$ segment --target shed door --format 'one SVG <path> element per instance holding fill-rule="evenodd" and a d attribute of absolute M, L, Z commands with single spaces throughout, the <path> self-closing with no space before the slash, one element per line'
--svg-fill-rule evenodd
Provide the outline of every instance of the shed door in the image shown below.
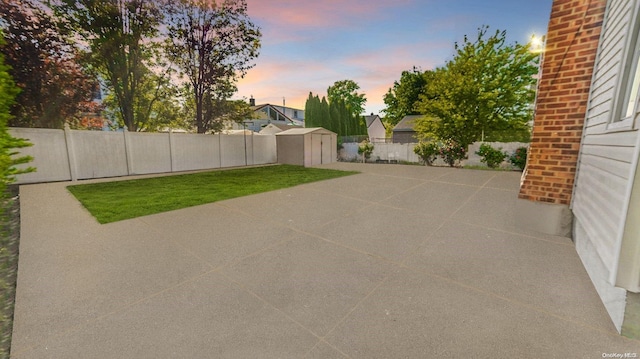
<path fill-rule="evenodd" d="M 322 135 L 322 162 L 323 164 L 327 163 L 331 163 L 333 162 L 332 153 L 332 146 L 331 135 Z"/>
<path fill-rule="evenodd" d="M 311 152 L 311 165 L 318 165 L 323 163 L 322 160 L 322 135 L 320 134 L 312 134 L 311 139 L 312 139 Z"/>

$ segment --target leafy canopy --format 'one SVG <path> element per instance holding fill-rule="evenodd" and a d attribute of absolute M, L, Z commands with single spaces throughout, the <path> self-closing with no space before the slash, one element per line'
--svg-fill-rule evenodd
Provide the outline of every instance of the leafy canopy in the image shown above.
<path fill-rule="evenodd" d="M 381 111 L 385 113 L 385 121 L 392 127 L 399 123 L 406 115 L 418 115 L 419 113 L 416 107 L 421 95 L 425 95 L 426 86 L 433 76 L 433 71 L 422 71 L 415 67 L 410 71 L 403 71 L 399 81 L 395 81 L 393 87 L 389 89 L 383 98 L 386 108 Z"/>
<path fill-rule="evenodd" d="M 227 100 L 236 90 L 236 81 L 245 75 L 248 70 L 255 65 L 251 62 L 259 55 L 261 33 L 259 28 L 251 22 L 247 14 L 247 5 L 245 0 L 227 0 L 220 2 L 209 0 L 179 0 L 166 3 L 168 17 L 167 26 L 168 35 L 165 47 L 170 60 L 179 70 L 180 74 L 186 76 L 191 86 L 191 92 L 195 105 L 195 125 L 199 134 L 212 130 L 218 130 L 221 126 L 219 115 L 230 109 L 237 109 L 237 103 L 233 107 Z"/>
<path fill-rule="evenodd" d="M 334 85 L 329 87 L 327 91 L 327 97 L 323 96 L 322 99 L 317 95 L 310 93 L 305 105 L 305 127 L 323 127 L 338 134 L 338 136 L 354 136 L 367 134 L 367 129 L 363 118 L 359 115 L 363 110 L 366 99 L 364 94 L 357 94 L 359 87 L 353 80 L 336 81 Z M 354 110 L 357 106 L 358 110 Z"/>
<path fill-rule="evenodd" d="M 170 72 L 160 71 L 151 77 L 151 70 L 163 66 L 156 38 L 159 33 L 159 27 L 164 17 L 158 1 L 152 0 L 48 0 L 58 21 L 58 27 L 66 29 L 74 36 L 79 37 L 81 43 L 85 44 L 84 62 L 98 74 L 113 94 L 120 119 L 129 130 L 136 131 L 149 120 L 151 112 L 146 110 L 145 104 L 147 96 L 156 94 L 166 82 Z"/>
<path fill-rule="evenodd" d="M 432 79 L 428 82 L 417 106 L 419 113 L 429 115 L 416 121 L 416 130 L 422 138 L 451 139 L 465 147 L 476 141 L 527 141 L 529 136 L 528 122 L 532 115 L 532 103 L 534 99 L 534 88 L 538 57 L 530 51 L 529 45 L 506 45 L 506 31 L 497 31 L 489 36 L 487 26 L 479 28 L 477 38 L 472 42 L 466 35 L 462 44 L 455 43 L 456 55 L 444 67 L 436 69 Z"/>
<path fill-rule="evenodd" d="M 21 90 L 10 109 L 13 116 L 9 122 L 9 126 L 26 127 L 62 128 L 65 122 L 77 119 L 90 103 L 92 95 L 98 87 L 97 81 L 79 63 L 79 53 L 66 37 L 58 31 L 49 14 L 43 10 L 43 5 L 31 0 L 0 0 L 0 26 L 4 31 L 6 41 L 0 48 L 0 53 L 4 54 L 6 63 L 10 66 L 9 73 Z"/>

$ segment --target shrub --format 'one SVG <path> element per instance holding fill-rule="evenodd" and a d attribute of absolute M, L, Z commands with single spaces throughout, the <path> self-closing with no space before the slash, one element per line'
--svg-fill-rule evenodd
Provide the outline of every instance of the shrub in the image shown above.
<path fill-rule="evenodd" d="M 426 142 L 421 141 L 414 147 L 414 151 L 421 159 L 426 165 L 431 166 L 436 158 L 439 152 L 439 147 L 434 141 Z"/>
<path fill-rule="evenodd" d="M 528 153 L 528 148 L 526 147 L 520 147 L 515 150 L 515 151 L 509 158 L 510 163 L 521 170 L 523 170 L 526 164 L 527 157 Z"/>
<path fill-rule="evenodd" d="M 504 160 L 507 155 L 499 149 L 495 149 L 486 143 L 481 145 L 478 151 L 476 151 L 476 154 L 482 157 L 481 162 L 486 163 L 489 168 L 497 168 Z"/>
<path fill-rule="evenodd" d="M 369 159 L 374 149 L 374 145 L 367 140 L 363 140 L 359 145 L 358 150 L 358 154 L 364 154 L 365 159 Z"/>
<path fill-rule="evenodd" d="M 466 158 L 466 149 L 455 141 L 451 139 L 447 139 L 440 145 L 438 153 L 449 166 L 453 167 L 461 160 Z"/>

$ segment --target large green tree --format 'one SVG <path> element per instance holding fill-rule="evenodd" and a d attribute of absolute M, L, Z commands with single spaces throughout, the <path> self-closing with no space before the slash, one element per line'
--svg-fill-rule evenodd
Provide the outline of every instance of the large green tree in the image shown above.
<path fill-rule="evenodd" d="M 361 116 L 364 112 L 364 106 L 366 102 L 366 95 L 357 92 L 361 88 L 354 80 L 340 80 L 342 81 L 337 81 L 327 89 L 327 97 L 329 102 L 343 101 L 352 115 L 357 116 Z"/>
<path fill-rule="evenodd" d="M 66 38 L 59 33 L 42 4 L 29 0 L 0 0 L 0 27 L 4 30 L 6 42 L 0 47 L 0 51 L 5 57 L 5 62 L 10 66 L 9 73 L 21 90 L 11 108 L 12 117 L 9 121 L 9 126 L 20 127 L 62 128 L 64 123 L 78 117 L 90 101 L 98 86 L 97 81 L 82 68 L 78 62 L 78 52 Z"/>
<path fill-rule="evenodd" d="M 225 117 L 220 115 L 228 114 L 228 99 L 236 90 L 236 83 L 253 65 L 252 61 L 259 55 L 261 33 L 259 28 L 251 22 L 247 13 L 247 5 L 245 0 L 178 0 L 166 3 L 168 18 L 167 25 L 168 35 L 166 48 L 171 61 L 188 80 L 191 85 L 195 108 L 195 126 L 199 134 L 220 128 L 220 123 Z"/>
<path fill-rule="evenodd" d="M 433 71 L 422 71 L 415 67 L 410 71 L 403 71 L 399 81 L 395 81 L 393 87 L 389 89 L 382 99 L 387 106 L 383 111 L 385 114 L 385 121 L 389 126 L 394 126 L 402 120 L 406 115 L 415 115 L 419 114 L 418 110 L 416 106 L 420 99 L 420 95 L 424 95 L 426 90 L 426 85 L 433 76 Z"/>
<path fill-rule="evenodd" d="M 149 112 L 141 111 L 137 105 L 148 92 L 148 87 L 160 86 L 162 82 L 157 82 L 157 78 L 148 74 L 155 69 L 158 76 L 167 76 L 167 72 L 156 70 L 162 64 L 158 60 L 157 43 L 153 41 L 158 35 L 163 16 L 159 2 L 155 0 L 48 0 L 58 20 L 60 28 L 65 29 L 79 39 L 79 43 L 87 45 L 85 60 L 88 65 L 98 73 L 107 86 L 108 91 L 113 93 L 123 122 L 132 131 L 138 130 L 148 119 Z M 149 81 L 156 81 L 150 85 Z"/>
<path fill-rule="evenodd" d="M 524 45 L 516 43 L 512 45 L 506 44 L 506 31 L 497 31 L 489 36 L 487 27 L 481 27 L 473 43 L 466 35 L 462 44 L 455 43 L 456 56 L 443 67 L 436 69 L 433 77 L 426 85 L 425 94 L 421 95 L 417 108 L 425 117 L 416 121 L 416 129 L 423 138 L 451 139 L 464 147 L 476 141 L 527 141 L 529 136 L 528 122 L 532 115 L 532 103 L 534 99 L 534 76 L 537 72 L 538 55 L 532 53 L 528 44 Z"/>

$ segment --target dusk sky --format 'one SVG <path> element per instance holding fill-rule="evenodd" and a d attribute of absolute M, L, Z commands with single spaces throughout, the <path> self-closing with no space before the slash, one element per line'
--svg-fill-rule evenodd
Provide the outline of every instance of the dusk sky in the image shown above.
<path fill-rule="evenodd" d="M 384 107 L 383 96 L 404 71 L 417 67 L 426 70 L 441 66 L 453 57 L 455 41 L 462 42 L 464 35 L 474 38 L 480 25 L 489 25 L 491 34 L 496 30 L 506 30 L 508 43 L 527 43 L 533 34 L 542 35 L 546 32 L 551 8 L 552 0 L 268 0 L 247 0 L 249 16 L 261 29 L 263 35 L 261 53 L 255 62 L 256 66 L 239 83 L 236 98 L 255 98 L 257 104 L 268 103 L 282 105 L 284 96 L 287 107 L 303 109 L 309 92 L 323 96 L 330 85 L 339 80 L 349 79 L 357 82 L 367 99 L 365 112 L 379 114 Z"/>

